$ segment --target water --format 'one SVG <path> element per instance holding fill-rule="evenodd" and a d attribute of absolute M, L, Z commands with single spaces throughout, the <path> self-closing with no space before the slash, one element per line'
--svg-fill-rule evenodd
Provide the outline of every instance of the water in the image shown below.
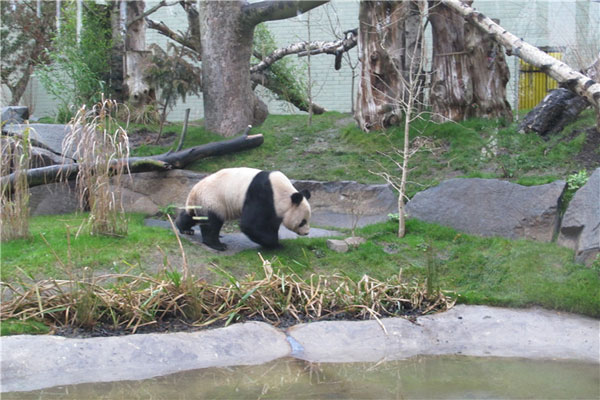
<path fill-rule="evenodd" d="M 379 363 L 317 364 L 289 358 L 279 360 L 259 366 L 241 366 L 230 368 L 212 368 L 184 372 L 146 380 L 83 384 L 57 387 L 29 392 L 2 393 L 2 399 L 230 399 L 422 399 L 600 399 L 600 365 L 560 361 L 536 361 L 517 359 L 460 357 L 417 357 L 408 360 Z"/>

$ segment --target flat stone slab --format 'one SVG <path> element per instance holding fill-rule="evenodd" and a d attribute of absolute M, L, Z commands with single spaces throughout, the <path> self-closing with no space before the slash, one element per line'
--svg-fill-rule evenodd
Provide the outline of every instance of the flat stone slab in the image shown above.
<path fill-rule="evenodd" d="M 381 319 L 381 324 L 375 320 L 353 322 L 345 321 L 327 321 L 297 325 L 288 329 L 287 333 L 303 347 L 293 356 L 313 362 L 374 362 L 382 360 L 395 360 L 408 358 L 418 355 L 453 355 L 512 357 L 536 359 L 573 359 L 589 362 L 600 363 L 600 321 L 572 314 L 536 309 L 515 309 L 459 305 L 446 312 L 418 318 L 414 323 L 402 318 Z"/>
<path fill-rule="evenodd" d="M 220 254 L 229 255 L 235 254 L 241 251 L 249 249 L 259 249 L 262 247 L 248 238 L 241 232 L 227 233 L 221 233 L 221 242 L 227 245 L 227 251 L 218 251 L 207 246 L 202 243 L 202 236 L 198 226 L 194 226 L 194 235 L 181 235 L 179 236 L 202 246 L 209 251 Z M 321 237 L 340 236 L 341 232 L 311 227 L 309 234 L 305 237 Z M 295 239 L 300 236 L 281 225 L 279 231 L 279 240 Z M 148 226 L 153 226 L 160 227 L 172 230 L 172 227 L 168 221 L 152 219 L 146 219 L 144 223 Z"/>
<path fill-rule="evenodd" d="M 465 179 L 455 178 L 443 182 L 439 185 L 418 193 L 408 202 L 406 209 L 409 216 L 417 219 L 450 227 L 471 234 L 485 236 L 500 236 L 512 239 L 525 238 L 549 243 L 557 231 L 559 220 L 558 210 L 559 202 L 566 185 L 565 181 L 556 181 L 548 184 L 530 187 L 494 179 Z"/>
<path fill-rule="evenodd" d="M 60 385 L 88 382 L 101 382 L 144 379 L 199 368 L 262 364 L 288 355 L 291 350 L 284 333 L 268 324 L 259 322 L 250 322 L 242 324 L 235 324 L 225 328 L 188 333 L 151 334 L 79 339 L 68 339 L 63 337 L 20 335 L 0 338 L 1 348 L 1 391 L 25 391 Z"/>
<path fill-rule="evenodd" d="M 571 314 L 537 309 L 514 309 L 459 305 L 444 313 L 420 317 L 414 322 L 401 318 L 389 318 L 379 321 L 328 321 L 302 324 L 289 328 L 285 333 L 265 323 L 249 322 L 228 327 L 189 333 L 149 334 L 84 339 L 28 335 L 0 337 L 1 392 L 26 391 L 67 384 L 143 379 L 191 369 L 240 365 L 254 365 L 289 356 L 314 362 L 366 362 L 405 359 L 417 355 L 453 355 L 515 357 L 534 359 L 568 359 L 600 364 L 600 320 Z"/>
<path fill-rule="evenodd" d="M 594 261 L 600 252 L 600 167 L 593 172 L 586 184 L 577 191 L 569 204 L 562 221 L 558 243 L 563 246 L 571 248 L 575 251 L 575 261 L 588 265 Z"/>

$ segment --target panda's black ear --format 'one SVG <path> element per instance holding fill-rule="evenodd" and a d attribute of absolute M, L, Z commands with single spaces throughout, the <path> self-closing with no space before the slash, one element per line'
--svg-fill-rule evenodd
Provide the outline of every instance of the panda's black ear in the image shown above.
<path fill-rule="evenodd" d="M 291 197 L 292 204 L 297 205 L 299 205 L 304 197 L 302 193 L 298 192 L 296 192 L 292 194 Z"/>
<path fill-rule="evenodd" d="M 303 190 L 300 191 L 300 192 L 307 200 L 310 199 L 311 195 L 312 194 L 308 191 L 310 190 L 305 189 Z"/>

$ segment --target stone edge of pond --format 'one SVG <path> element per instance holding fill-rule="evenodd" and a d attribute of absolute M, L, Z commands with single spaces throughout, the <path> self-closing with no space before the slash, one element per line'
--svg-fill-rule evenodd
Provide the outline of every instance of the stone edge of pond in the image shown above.
<path fill-rule="evenodd" d="M 203 368 L 261 364 L 283 357 L 290 356 L 313 362 L 369 362 L 404 359 L 419 355 L 450 355 L 515 357 L 533 359 L 575 360 L 600 364 L 600 320 L 572 314 L 540 309 L 514 309 L 459 305 L 444 313 L 420 317 L 414 322 L 401 318 L 361 321 L 326 321 L 296 325 L 283 331 L 261 322 L 249 322 L 211 330 L 162 334 L 148 334 L 80 339 L 51 336 L 20 335 L 0 338 L 1 385 L 0 392 L 26 391 L 55 386 L 91 382 L 145 379 L 182 371 Z"/>

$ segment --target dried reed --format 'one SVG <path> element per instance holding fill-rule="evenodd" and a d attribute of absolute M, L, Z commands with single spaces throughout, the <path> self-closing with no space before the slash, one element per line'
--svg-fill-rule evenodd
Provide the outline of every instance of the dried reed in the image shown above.
<path fill-rule="evenodd" d="M 113 117 L 119 110 L 119 106 L 116 101 L 102 98 L 90 111 L 83 105 L 69 124 L 68 132 L 63 142 L 63 154 L 73 153 L 73 157 L 78 160 L 79 168 L 76 184 L 81 208 L 85 209 L 89 205 L 90 213 L 88 221 L 91 234 L 113 235 L 120 236 L 127 234 L 127 220 L 123 209 L 121 187 L 123 177 L 128 171 L 128 165 L 126 161 L 129 156 L 129 139 L 126 131 Z"/>
<path fill-rule="evenodd" d="M 1 240 L 6 241 L 18 238 L 23 238 L 29 236 L 29 191 L 26 172 L 30 168 L 31 160 L 30 128 L 27 124 L 21 137 L 13 137 L 3 136 L 1 140 L 0 176 L 5 176 L 14 172 L 16 175 L 15 183 L 12 188 L 8 185 L 2 186 L 0 200 L 0 222 Z"/>
<path fill-rule="evenodd" d="M 428 293 L 424 284 L 403 281 L 401 274 L 382 282 L 365 275 L 358 282 L 341 275 L 330 276 L 312 275 L 306 280 L 293 273 L 286 273 L 280 270 L 274 272 L 270 262 L 263 260 L 264 278 L 260 279 L 250 276 L 241 281 L 215 266 L 215 271 L 227 278 L 228 284 L 211 284 L 191 277 L 185 278 L 177 270 L 167 269 L 157 276 L 117 274 L 109 274 L 82 280 L 45 280 L 30 284 L 21 283 L 18 287 L 13 284 L 2 283 L 3 289 L 12 292 L 12 299 L 0 304 L 0 319 L 42 320 L 49 324 L 91 327 L 95 325 L 106 325 L 135 333 L 139 327 L 171 320 L 180 320 L 195 326 L 206 326 L 219 322 L 229 323 L 238 320 L 264 320 L 276 325 L 326 319 L 378 319 L 382 317 L 425 314 L 448 309 L 454 304 L 453 300 L 442 292 Z"/>

